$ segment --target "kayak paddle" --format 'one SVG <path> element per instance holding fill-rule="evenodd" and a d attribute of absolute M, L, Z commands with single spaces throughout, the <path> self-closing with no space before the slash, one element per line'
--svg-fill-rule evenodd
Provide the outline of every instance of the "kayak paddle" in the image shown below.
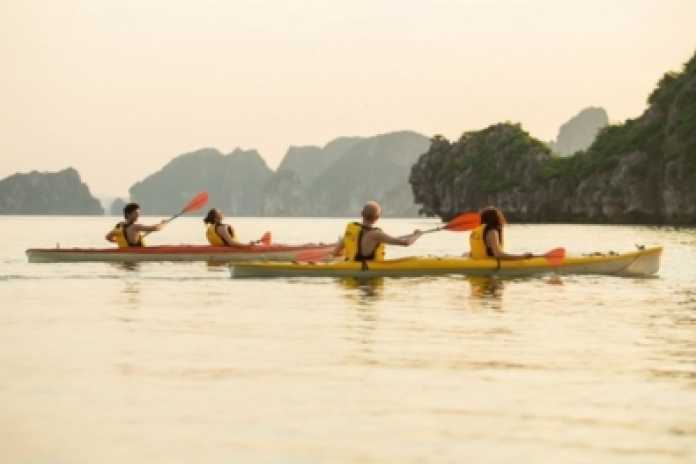
<path fill-rule="evenodd" d="M 332 251 L 316 250 L 309 250 L 311 251 L 302 252 L 297 254 L 295 261 L 302 262 L 320 261 L 332 255 Z"/>
<path fill-rule="evenodd" d="M 260 243 L 264 245 L 265 246 L 270 246 L 272 241 L 271 231 L 267 231 L 262 235 L 261 239 L 255 241 L 252 243 Z"/>
<path fill-rule="evenodd" d="M 456 217 L 443 225 L 421 232 L 425 234 L 443 230 L 458 232 L 472 230 L 480 225 L 480 215 L 477 213 L 466 213 Z M 308 252 L 299 253 L 296 258 L 296 261 L 315 261 L 322 260 L 328 256 L 331 252 L 319 251 L 306 251 Z M 409 235 L 401 236 L 400 238 L 408 237 Z"/>
<path fill-rule="evenodd" d="M 477 213 L 466 213 L 458 216 L 441 226 L 423 231 L 421 232 L 424 234 L 435 232 L 442 230 L 446 230 L 454 232 L 459 232 L 472 230 L 480 225 L 480 215 Z M 399 237 L 401 238 L 405 238 L 410 236 L 410 234 Z"/>
<path fill-rule="evenodd" d="M 566 254 L 566 250 L 562 246 L 557 248 L 553 249 L 541 256 L 547 260 L 551 264 L 555 266 L 559 266 L 563 264 Z"/>
<path fill-rule="evenodd" d="M 197 195 L 183 208 L 181 212 L 173 216 L 165 222 L 170 222 L 185 213 L 190 212 L 196 211 L 204 207 L 208 200 L 208 194 L 205 190 Z"/>
<path fill-rule="evenodd" d="M 194 197 L 182 210 L 182 211 L 168 219 L 164 222 L 168 223 L 185 213 L 190 212 L 196 211 L 204 207 L 208 200 L 208 194 L 205 190 Z M 147 235 L 151 232 L 147 232 L 143 236 Z"/>
<path fill-rule="evenodd" d="M 423 234 L 430 233 L 442 230 L 446 230 L 455 232 L 468 231 L 480 226 L 480 215 L 477 213 L 466 213 L 456 217 L 443 225 L 429 230 L 423 231 Z"/>

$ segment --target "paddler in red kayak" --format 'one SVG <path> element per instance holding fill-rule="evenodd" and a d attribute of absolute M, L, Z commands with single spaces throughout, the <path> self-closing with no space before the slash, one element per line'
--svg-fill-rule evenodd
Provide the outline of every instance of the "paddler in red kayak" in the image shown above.
<path fill-rule="evenodd" d="M 334 256 L 345 254 L 346 260 L 363 262 L 370 261 L 381 261 L 385 259 L 385 252 L 386 244 L 402 246 L 408 246 L 414 243 L 422 234 L 421 230 L 416 230 L 410 235 L 398 238 L 390 236 L 374 225 L 380 217 L 381 211 L 379 204 L 373 201 L 368 201 L 362 209 L 362 223 L 354 222 L 349 223 L 342 238 L 337 244 L 333 252 Z"/>
<path fill-rule="evenodd" d="M 140 214 L 140 206 L 136 203 L 129 203 L 123 209 L 125 221 L 118 223 L 106 236 L 106 240 L 118 244 L 119 248 L 134 247 L 141 247 L 145 246 L 142 232 L 149 232 L 160 231 L 167 224 L 167 220 L 155 225 L 148 225 L 136 224 Z"/>
<path fill-rule="evenodd" d="M 228 224 L 223 224 L 224 216 L 220 210 L 213 208 L 207 214 L 203 221 L 207 226 L 206 233 L 206 237 L 211 246 L 219 246 L 242 247 L 247 248 L 254 243 L 247 244 L 242 244 L 238 242 L 236 234 L 233 228 Z"/>

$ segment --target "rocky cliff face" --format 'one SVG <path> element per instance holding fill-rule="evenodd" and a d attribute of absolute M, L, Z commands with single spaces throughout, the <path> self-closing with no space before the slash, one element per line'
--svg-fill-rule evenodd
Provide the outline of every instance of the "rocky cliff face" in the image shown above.
<path fill-rule="evenodd" d="M 297 147 L 290 147 L 278 168 L 278 172 L 285 170 L 292 170 L 298 174 L 303 184 L 307 186 L 311 186 L 318 176 L 339 159 L 344 154 L 358 143 L 365 139 L 358 137 L 342 137 L 329 142 L 325 147 L 321 148 L 313 146 Z"/>
<path fill-rule="evenodd" d="M 342 155 L 319 174 L 311 184 L 305 183 L 301 174 L 292 170 L 280 169 L 271 179 L 264 189 L 265 206 L 264 215 L 278 215 L 278 211 L 288 211 L 288 204 L 292 203 L 297 215 L 341 217 L 352 217 L 357 216 L 367 200 L 375 200 L 383 204 L 385 216 L 413 216 L 418 209 L 408 188 L 408 174 L 411 166 L 420 155 L 426 151 L 429 143 L 427 138 L 419 134 L 405 131 L 361 139 L 338 139 L 327 146 L 334 145 L 334 150 L 347 149 Z"/>
<path fill-rule="evenodd" d="M 263 198 L 264 198 L 263 213 L 264 216 L 296 217 L 307 216 L 317 216 L 316 212 L 313 208 L 313 203 L 309 197 L 307 190 L 304 186 L 300 177 L 295 171 L 287 169 L 282 169 L 273 174 L 265 184 Z"/>
<path fill-rule="evenodd" d="M 158 172 L 131 187 L 130 198 L 141 205 L 144 215 L 173 215 L 200 191 L 208 191 L 210 198 L 206 208 L 194 214 L 203 215 L 210 207 L 220 208 L 227 216 L 357 216 L 365 201 L 374 199 L 390 206 L 384 213 L 389 216 L 415 216 L 418 209 L 410 193 L 408 175 L 411 166 L 420 155 L 426 151 L 429 144 L 427 137 L 411 132 L 399 132 L 366 138 L 344 137 L 334 140 L 321 149 L 317 147 L 294 147 L 289 150 L 277 172 L 273 173 L 255 151 L 236 150 L 227 156 L 213 149 L 205 149 L 179 156 Z"/>
<path fill-rule="evenodd" d="M 609 124 L 608 116 L 606 112 L 603 108 L 597 108 L 591 107 L 583 110 L 560 127 L 559 133 L 555 142 L 549 142 L 549 147 L 555 152 L 565 156 L 571 155 L 577 152 L 586 150 L 594 141 L 599 131 Z"/>
<path fill-rule="evenodd" d="M 412 186 L 416 202 L 423 205 L 420 212 L 428 216 L 440 216 L 446 221 L 461 213 L 479 209 L 488 205 L 496 205 L 504 210 L 510 219 L 523 213 L 527 220 L 540 217 L 546 207 L 534 202 L 541 199 L 536 189 L 542 181 L 541 172 L 552 156 L 546 144 L 532 138 L 517 125 L 499 124 L 481 131 L 465 133 L 458 141 L 452 143 L 442 137 L 434 137 L 429 151 L 421 157 L 412 168 L 409 180 Z"/>
<path fill-rule="evenodd" d="M 666 74 L 648 100 L 650 106 L 639 118 L 603 128 L 588 150 L 569 157 L 555 156 L 543 143 L 532 138 L 517 125 L 501 124 L 476 132 L 465 133 L 459 141 L 452 143 L 440 137 L 433 138 L 429 151 L 421 157 L 411 170 L 410 180 L 417 202 L 422 204 L 421 213 L 448 220 L 463 212 L 479 209 L 488 205 L 500 206 L 510 220 L 530 222 L 637 223 L 662 224 L 696 224 L 696 126 L 696 55 L 684 67 L 683 72 Z"/>
<path fill-rule="evenodd" d="M 310 189 L 310 197 L 316 202 L 318 211 L 324 216 L 345 217 L 358 216 L 365 201 L 374 200 L 384 203 L 389 193 L 401 184 L 406 184 L 410 168 L 420 155 L 426 151 L 429 143 L 427 138 L 414 132 L 399 132 L 372 137 L 358 143 L 318 177 Z M 384 216 L 388 217 L 393 215 L 384 208 Z"/>
<path fill-rule="evenodd" d="M 131 187 L 129 192 L 131 200 L 140 204 L 144 215 L 172 215 L 180 211 L 195 195 L 204 190 L 209 193 L 209 201 L 206 208 L 194 214 L 204 215 L 209 208 L 219 208 L 228 216 L 262 216 L 264 207 L 263 186 L 273 173 L 255 150 L 245 151 L 238 149 L 226 156 L 213 149 L 204 149 L 195 152 L 182 155 L 174 159 L 161 170 Z"/>
<path fill-rule="evenodd" d="M 15 215 L 103 215 L 104 211 L 99 201 L 91 195 L 89 189 L 81 180 L 77 171 L 71 168 L 55 173 L 40 173 L 36 171 L 26 174 L 16 174 L 0 181 L 0 214 Z"/>
<path fill-rule="evenodd" d="M 399 183 L 382 197 L 380 203 L 386 217 L 397 217 L 401 218 L 412 217 L 417 217 L 420 209 L 420 205 L 416 204 L 414 200 L 414 196 L 410 186 L 407 181 Z"/>

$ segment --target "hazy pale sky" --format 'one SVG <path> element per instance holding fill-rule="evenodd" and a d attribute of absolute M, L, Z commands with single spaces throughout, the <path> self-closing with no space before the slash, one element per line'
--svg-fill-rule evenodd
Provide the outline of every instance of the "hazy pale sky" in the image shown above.
<path fill-rule="evenodd" d="M 128 188 L 180 154 L 211 146 L 226 154 L 236 148 L 256 149 L 274 170 L 290 145 L 322 145 L 339 136 L 368 136 L 400 130 L 412 130 L 428 136 L 439 133 L 449 138 L 502 121 L 520 122 L 532 135 L 543 140 L 555 139 L 559 126 L 587 106 L 603 106 L 614 123 L 638 116 L 646 108 L 646 98 L 665 71 L 680 69 L 696 50 L 696 0 L 33 0 L 0 0 L 0 180 L 17 172 L 61 170 L 72 165 L 95 194 L 126 195 Z"/>

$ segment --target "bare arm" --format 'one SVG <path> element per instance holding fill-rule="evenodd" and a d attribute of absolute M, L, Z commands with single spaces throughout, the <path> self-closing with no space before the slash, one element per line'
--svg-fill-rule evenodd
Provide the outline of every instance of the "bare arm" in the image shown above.
<path fill-rule="evenodd" d="M 241 244 L 234 241 L 229 233 L 227 225 L 222 224 L 217 226 L 216 231 L 226 245 L 231 247 L 240 248 L 247 248 L 253 246 L 253 242 L 247 245 Z"/>
<path fill-rule="evenodd" d="M 115 234 L 113 230 L 112 230 L 105 236 L 106 240 L 110 242 L 115 242 Z"/>
<path fill-rule="evenodd" d="M 132 224 L 129 229 L 138 232 L 153 232 L 162 230 L 166 226 L 167 222 L 163 220 L 159 224 L 153 225 Z"/>
<path fill-rule="evenodd" d="M 491 249 L 495 258 L 501 260 L 520 260 L 529 259 L 533 257 L 532 253 L 527 253 L 520 255 L 506 253 L 500 249 L 498 232 L 495 230 L 489 230 L 485 238 L 486 245 Z"/>
<path fill-rule="evenodd" d="M 344 244 L 343 239 L 344 238 L 340 237 L 336 244 L 332 252 L 332 256 L 341 256 L 343 251 L 345 247 Z"/>
<path fill-rule="evenodd" d="M 419 229 L 409 235 L 404 237 L 393 237 L 381 231 L 375 231 L 369 234 L 364 240 L 371 246 L 369 247 L 376 246 L 380 243 L 384 243 L 392 245 L 405 246 L 409 246 L 424 234 Z"/>

